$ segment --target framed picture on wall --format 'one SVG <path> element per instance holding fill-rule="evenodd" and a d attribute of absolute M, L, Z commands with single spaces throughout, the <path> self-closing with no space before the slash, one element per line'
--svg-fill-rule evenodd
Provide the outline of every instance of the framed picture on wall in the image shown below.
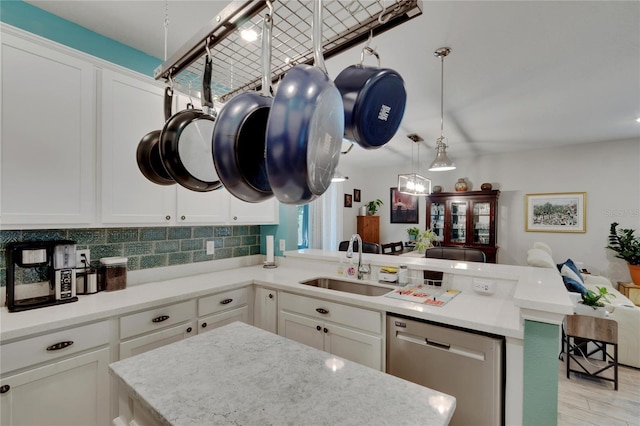
<path fill-rule="evenodd" d="M 586 233 L 586 192 L 578 192 L 576 193 L 549 193 L 527 194 L 525 197 L 525 205 L 526 217 L 525 228 L 526 232 L 567 232 Z"/>
<path fill-rule="evenodd" d="M 356 202 L 361 202 L 361 193 L 360 189 L 354 189 L 353 196 L 353 201 Z"/>
<path fill-rule="evenodd" d="M 412 223 L 416 224 L 419 223 L 419 197 L 417 196 L 400 193 L 396 187 L 390 189 L 390 223 Z"/>
<path fill-rule="evenodd" d="M 353 203 L 351 194 L 344 194 L 344 207 L 346 207 L 351 208 Z"/>

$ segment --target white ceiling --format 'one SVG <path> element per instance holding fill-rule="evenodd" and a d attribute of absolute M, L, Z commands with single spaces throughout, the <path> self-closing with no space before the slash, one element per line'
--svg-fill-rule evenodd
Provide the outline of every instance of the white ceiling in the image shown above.
<path fill-rule="evenodd" d="M 404 77 L 409 100 L 401 127 L 391 142 L 379 149 L 367 151 L 357 147 L 340 162 L 373 165 L 386 165 L 410 161 L 412 145 L 406 134 L 417 133 L 426 139 L 420 155 L 425 163 L 433 158 L 431 151 L 440 132 L 440 60 L 432 55 L 436 48 L 449 45 L 453 51 L 445 60 L 444 113 L 444 134 L 448 138 L 450 158 L 455 158 L 562 145 L 640 138 L 640 73 L 640 1 L 424 1 L 421 16 L 375 38 L 372 44 L 380 53 L 383 66 L 395 69 Z M 137 1 L 53 1 L 27 0 L 33 5 L 158 58 L 164 58 L 164 16 L 167 3 L 169 17 L 168 56 L 176 51 L 198 30 L 227 5 L 227 1 L 157 0 Z M 359 60 L 359 47 L 326 61 L 329 72 L 333 78 L 343 69 Z"/>

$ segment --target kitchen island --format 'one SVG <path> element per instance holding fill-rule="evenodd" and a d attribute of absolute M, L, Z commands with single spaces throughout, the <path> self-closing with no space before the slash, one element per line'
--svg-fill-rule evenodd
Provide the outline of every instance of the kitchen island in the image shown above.
<path fill-rule="evenodd" d="M 111 364 L 110 371 L 117 379 L 123 394 L 131 400 L 123 406 L 133 407 L 130 413 L 121 413 L 115 423 L 135 421 L 139 424 L 184 425 L 223 424 L 246 425 L 262 424 L 393 425 L 412 424 L 447 425 L 457 405 L 454 397 L 415 384 L 239 322 L 235 322 L 212 331 Z"/>

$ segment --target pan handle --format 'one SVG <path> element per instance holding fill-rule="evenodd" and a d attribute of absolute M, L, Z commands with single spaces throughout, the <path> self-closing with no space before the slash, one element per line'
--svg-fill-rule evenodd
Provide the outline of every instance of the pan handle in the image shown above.
<path fill-rule="evenodd" d="M 212 109 L 213 109 L 213 105 L 211 89 L 212 62 L 212 59 L 207 45 L 207 54 L 205 57 L 205 63 L 203 76 L 202 81 L 202 102 L 203 110 L 207 112 Z M 205 110 L 205 107 L 209 109 L 210 110 Z"/>
<path fill-rule="evenodd" d="M 314 9 L 312 25 L 312 35 L 313 49 L 314 65 L 322 70 L 326 74 L 328 74 L 322 52 L 322 26 L 323 22 L 322 19 L 323 7 L 322 0 L 314 0 Z"/>
<path fill-rule="evenodd" d="M 269 8 L 269 13 L 266 14 L 263 21 L 262 36 L 262 87 L 261 94 L 265 97 L 271 97 L 271 62 L 272 58 L 271 43 L 273 19 L 272 16 L 273 12 L 273 8 L 270 1 L 266 1 Z"/>
<path fill-rule="evenodd" d="M 165 122 L 169 120 L 171 118 L 172 114 L 173 91 L 172 87 L 167 86 L 165 89 L 164 98 L 164 108 Z"/>

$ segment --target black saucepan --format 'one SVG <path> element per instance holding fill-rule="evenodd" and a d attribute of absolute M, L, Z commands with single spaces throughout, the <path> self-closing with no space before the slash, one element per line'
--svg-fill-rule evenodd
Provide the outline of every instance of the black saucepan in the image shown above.
<path fill-rule="evenodd" d="M 166 170 L 163 163 L 160 153 L 159 143 L 161 130 L 155 130 L 146 134 L 139 143 L 136 154 L 137 162 L 139 168 L 143 175 L 150 181 L 157 184 L 166 186 L 175 184 L 176 182 Z M 173 98 L 173 91 L 170 87 L 166 87 L 164 97 L 164 106 L 165 122 L 171 117 L 171 106 Z"/>
<path fill-rule="evenodd" d="M 314 60 L 314 66 L 298 65 L 289 70 L 280 83 L 274 98 L 267 125 L 266 144 L 267 176 L 271 187 L 277 199 L 284 204 L 302 204 L 310 202 L 323 194 L 328 188 L 338 163 L 344 130 L 344 115 L 342 98 L 339 91 L 327 75 L 321 50 L 322 28 L 322 0 L 315 0 L 312 32 Z"/>
<path fill-rule="evenodd" d="M 219 178 L 226 189 L 235 197 L 247 202 L 262 202 L 274 196 L 267 176 L 265 158 L 265 135 L 268 117 L 273 100 L 270 90 L 271 86 L 271 40 L 272 14 L 268 13 L 263 20 L 262 47 L 262 93 L 246 92 L 238 95 L 227 102 L 218 115 L 211 142 L 214 162 Z"/>
<path fill-rule="evenodd" d="M 362 51 L 360 64 L 349 66 L 336 77 L 335 83 L 342 96 L 345 118 L 345 137 L 356 142 L 365 149 L 376 149 L 387 143 L 397 132 L 404 114 L 407 96 L 402 77 L 395 71 L 391 69 L 380 68 L 378 54 L 372 49 L 367 46 Z M 362 66 L 365 51 L 376 56 L 378 60 L 378 67 Z"/>
<path fill-rule="evenodd" d="M 211 151 L 211 140 L 215 123 L 215 117 L 211 111 L 213 107 L 210 84 L 211 80 L 212 64 L 211 57 L 207 53 L 202 81 L 202 110 L 188 108 L 173 115 L 165 124 L 160 136 L 160 152 L 166 169 L 178 184 L 190 190 L 200 192 L 206 192 L 219 189 L 222 185 L 216 172 Z"/>

